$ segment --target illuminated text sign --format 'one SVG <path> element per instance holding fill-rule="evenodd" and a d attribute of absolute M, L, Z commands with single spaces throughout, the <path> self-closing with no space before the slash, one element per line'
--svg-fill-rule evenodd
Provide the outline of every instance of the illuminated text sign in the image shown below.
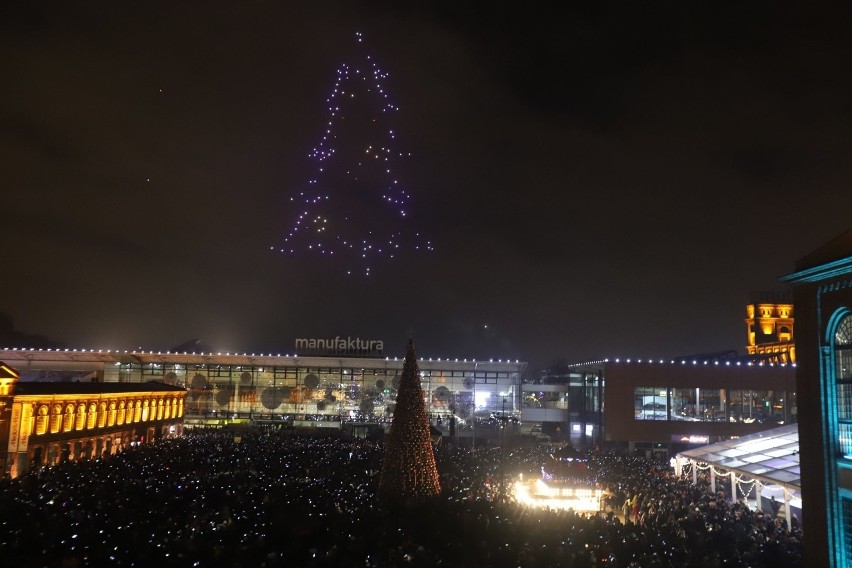
<path fill-rule="evenodd" d="M 336 336 L 332 338 L 296 338 L 295 343 L 295 349 L 298 355 L 337 355 L 360 356 L 381 356 L 383 349 L 383 340 L 366 340 L 358 338 Z"/>

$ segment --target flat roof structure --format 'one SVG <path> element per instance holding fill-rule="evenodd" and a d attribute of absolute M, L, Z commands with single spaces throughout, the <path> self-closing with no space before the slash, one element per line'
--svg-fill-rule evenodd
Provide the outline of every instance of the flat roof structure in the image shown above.
<path fill-rule="evenodd" d="M 29 349 L 0 347 L 0 359 L 20 373 L 19 388 L 87 388 L 79 385 L 94 384 L 102 388 L 139 388 L 139 383 L 154 381 L 187 390 L 187 424 L 223 425 L 231 421 L 282 419 L 306 421 L 326 427 L 339 426 L 343 421 L 388 422 L 392 414 L 404 358 L 384 356 L 356 356 L 345 353 L 278 354 L 145 351 L 141 350 Z M 417 364 L 429 411 L 436 420 L 456 416 L 460 424 L 476 416 L 501 412 L 515 415 L 518 407 L 521 380 L 527 368 L 526 362 L 495 359 L 418 358 Z M 39 383 L 77 385 L 73 387 L 42 387 Z"/>
<path fill-rule="evenodd" d="M 799 491 L 801 486 L 800 475 L 799 442 L 798 424 L 791 424 L 765 431 L 681 452 L 677 454 L 692 461 L 711 465 L 764 481 L 768 484 L 777 484 Z"/>
<path fill-rule="evenodd" d="M 715 493 L 717 477 L 730 477 L 732 496 L 736 499 L 738 490 L 747 501 L 753 492 L 757 509 L 763 509 L 764 493 L 771 494 L 778 493 L 784 506 L 783 510 L 787 525 L 791 527 L 791 508 L 802 509 L 798 423 L 772 429 L 680 452 L 675 459 L 676 474 L 680 475 L 687 464 L 692 464 L 693 484 L 697 481 L 697 471 L 710 470 L 711 488 Z"/>

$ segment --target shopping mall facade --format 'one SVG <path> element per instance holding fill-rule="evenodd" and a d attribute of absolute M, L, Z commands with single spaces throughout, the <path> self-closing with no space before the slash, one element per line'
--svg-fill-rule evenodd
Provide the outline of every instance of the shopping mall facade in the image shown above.
<path fill-rule="evenodd" d="M 314 347 L 308 355 L 206 353 L 0 348 L 0 360 L 18 371 L 21 382 L 35 381 L 119 383 L 140 383 L 155 381 L 186 389 L 184 421 L 186 425 L 222 425 L 233 422 L 280 421 L 319 427 L 337 427 L 344 422 L 383 422 L 391 417 L 403 364 L 403 357 L 377 357 L 374 343 L 352 349 L 345 343 Z M 502 412 L 508 415 L 517 413 L 521 380 L 526 368 L 525 362 L 503 360 L 419 359 L 418 365 L 429 412 L 434 419 L 455 416 L 460 424 L 472 417 Z"/>
<path fill-rule="evenodd" d="M 604 437 L 607 444 L 633 452 L 669 457 L 685 449 L 751 434 L 798 421 L 797 408 L 796 367 L 791 364 L 752 363 L 732 361 L 667 361 L 635 360 L 613 360 L 589 365 L 604 375 Z"/>

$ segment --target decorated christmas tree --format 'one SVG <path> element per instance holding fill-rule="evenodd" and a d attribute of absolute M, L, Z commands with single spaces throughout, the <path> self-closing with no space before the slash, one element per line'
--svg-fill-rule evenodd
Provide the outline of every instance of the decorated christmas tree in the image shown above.
<path fill-rule="evenodd" d="M 419 370 L 416 360 L 413 341 L 410 340 L 408 346 L 401 377 L 391 429 L 386 441 L 384 458 L 379 485 L 379 495 L 390 501 L 407 502 L 418 501 L 438 495 L 441 489 L 431 439 L 430 426 L 424 400 L 424 394 L 420 383 Z"/>

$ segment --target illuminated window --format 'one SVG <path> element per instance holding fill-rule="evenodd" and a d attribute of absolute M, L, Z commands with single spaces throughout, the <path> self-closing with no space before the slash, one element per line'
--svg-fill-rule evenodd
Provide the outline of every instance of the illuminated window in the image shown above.
<path fill-rule="evenodd" d="M 119 425 L 123 425 L 125 423 L 126 413 L 126 402 L 121 400 L 118 407 L 118 411 L 116 423 Z"/>
<path fill-rule="evenodd" d="M 183 417 L 184 413 L 184 402 L 183 398 L 181 398 L 178 403 L 178 412 L 177 417 Z"/>
<path fill-rule="evenodd" d="M 133 422 L 138 424 L 142 418 L 142 401 L 138 400 L 135 401 L 135 405 L 133 417 Z"/>
<path fill-rule="evenodd" d="M 55 405 L 53 408 L 50 421 L 50 433 L 57 433 L 61 430 L 62 414 L 62 407 L 59 405 Z"/>
<path fill-rule="evenodd" d="M 783 424 L 788 420 L 794 405 L 787 397 L 787 392 L 780 390 L 749 390 L 729 389 L 727 393 L 727 421 L 732 422 L 755 423 L 776 423 Z"/>
<path fill-rule="evenodd" d="M 160 399 L 157 402 L 157 420 L 161 420 L 163 418 L 164 410 L 163 401 L 164 400 Z"/>
<path fill-rule="evenodd" d="M 711 422 L 727 420 L 728 402 L 725 389 L 715 388 L 690 388 L 676 388 L 672 390 L 671 405 L 672 409 L 671 416 L 672 420 Z"/>
<path fill-rule="evenodd" d="M 77 413 L 76 420 L 75 424 L 76 430 L 83 430 L 86 426 L 86 403 L 80 403 L 77 407 Z"/>
<path fill-rule="evenodd" d="M 143 403 L 142 410 L 141 421 L 148 421 L 149 417 L 149 402 L 150 401 L 146 400 Z"/>
<path fill-rule="evenodd" d="M 97 406 L 93 403 L 89 405 L 86 423 L 86 429 L 92 429 L 95 427 L 97 418 Z"/>
<path fill-rule="evenodd" d="M 836 332 L 834 344 L 835 354 L 835 372 L 837 392 L 837 411 L 839 431 L 839 442 L 841 455 L 848 459 L 852 459 L 852 316 L 848 315 L 841 320 Z"/>
<path fill-rule="evenodd" d="M 116 421 L 117 406 L 115 401 L 111 401 L 109 404 L 109 411 L 107 421 L 107 426 L 114 426 Z"/>
<path fill-rule="evenodd" d="M 47 431 L 49 419 L 49 408 L 45 405 L 41 405 L 38 409 L 36 415 L 36 435 L 45 434 Z"/>
<path fill-rule="evenodd" d="M 106 409 L 107 407 L 105 402 L 101 402 L 98 407 L 97 424 L 98 427 L 101 428 L 105 427 L 107 418 L 107 414 Z"/>
<path fill-rule="evenodd" d="M 171 418 L 172 402 L 171 398 L 165 401 L 164 410 L 164 418 L 167 419 Z"/>
<path fill-rule="evenodd" d="M 65 412 L 63 426 L 63 431 L 67 432 L 72 430 L 74 426 L 75 410 L 75 406 L 72 404 L 70 404 L 66 407 Z"/>
<path fill-rule="evenodd" d="M 664 421 L 668 419 L 668 399 L 666 387 L 634 387 L 634 419 L 641 420 Z"/>
<path fill-rule="evenodd" d="M 845 498 L 841 498 L 844 529 L 843 531 L 844 535 L 844 543 L 847 557 L 852 556 L 852 500 Z"/>

